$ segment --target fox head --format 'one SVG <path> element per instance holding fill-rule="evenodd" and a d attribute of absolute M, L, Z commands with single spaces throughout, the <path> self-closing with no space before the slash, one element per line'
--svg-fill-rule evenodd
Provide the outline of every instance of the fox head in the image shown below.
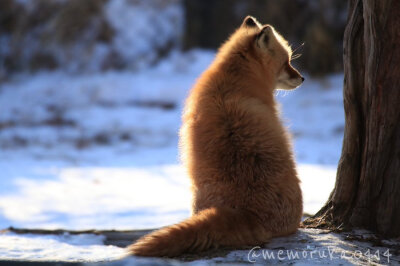
<path fill-rule="evenodd" d="M 292 51 L 286 40 L 270 25 L 261 25 L 254 17 L 248 16 L 244 19 L 241 28 L 253 31 L 254 37 L 249 39 L 254 39 L 253 46 L 255 46 L 255 54 L 262 60 L 263 64 L 273 70 L 276 78 L 276 89 L 280 89 L 289 90 L 294 89 L 302 84 L 304 78 L 291 64 Z"/>
<path fill-rule="evenodd" d="M 239 28 L 231 37 L 230 41 L 226 44 L 229 48 L 229 43 L 232 43 L 230 54 L 241 54 L 242 58 L 246 57 L 246 61 L 251 63 L 247 65 L 257 66 L 261 66 L 264 76 L 273 81 L 272 88 L 277 89 L 291 90 L 296 88 L 301 85 L 304 80 L 304 78 L 291 64 L 292 51 L 286 40 L 270 25 L 262 25 L 253 17 L 247 16 Z"/>

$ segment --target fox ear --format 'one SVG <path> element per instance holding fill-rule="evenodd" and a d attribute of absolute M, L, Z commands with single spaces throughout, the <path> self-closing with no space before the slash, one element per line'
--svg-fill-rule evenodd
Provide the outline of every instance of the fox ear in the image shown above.
<path fill-rule="evenodd" d="M 271 27 L 272 26 L 266 25 L 268 26 L 264 26 L 263 28 L 257 36 L 256 40 L 259 47 L 267 48 L 270 46 L 271 36 L 273 35 L 273 31 Z"/>
<path fill-rule="evenodd" d="M 243 21 L 242 26 L 251 28 L 256 27 L 260 27 L 261 24 L 253 17 L 251 16 L 247 16 Z"/>

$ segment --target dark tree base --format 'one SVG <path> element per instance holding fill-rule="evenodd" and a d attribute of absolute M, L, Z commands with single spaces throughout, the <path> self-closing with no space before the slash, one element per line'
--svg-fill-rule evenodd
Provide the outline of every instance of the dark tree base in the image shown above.
<path fill-rule="evenodd" d="M 303 223 L 305 227 L 314 228 L 346 229 L 351 228 L 364 228 L 388 237 L 400 237 L 400 63 L 400 0 L 349 0 L 349 15 L 344 37 L 344 67 L 345 71 L 344 88 L 345 129 L 342 152 L 338 167 L 335 187 L 326 204 L 318 213 Z"/>

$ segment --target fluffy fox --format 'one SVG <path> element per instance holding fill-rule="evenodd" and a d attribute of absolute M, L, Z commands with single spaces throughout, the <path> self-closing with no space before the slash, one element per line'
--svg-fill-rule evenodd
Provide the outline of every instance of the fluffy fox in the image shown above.
<path fill-rule="evenodd" d="M 302 195 L 296 170 L 289 136 L 280 120 L 278 108 L 274 98 L 274 89 L 292 90 L 299 86 L 305 80 L 298 71 L 291 66 L 291 49 L 287 42 L 271 25 L 262 25 L 254 18 L 248 15 L 242 24 L 220 48 L 213 63 L 201 76 L 191 91 L 186 103 L 183 116 L 183 123 L 180 133 L 180 143 L 182 157 L 192 183 L 193 200 L 191 217 L 177 224 L 163 228 L 143 237 L 128 247 L 130 254 L 141 256 L 162 256 L 173 257 L 186 253 L 192 253 L 220 247 L 234 248 L 259 245 L 274 237 L 289 235 L 297 230 L 302 214 Z"/>

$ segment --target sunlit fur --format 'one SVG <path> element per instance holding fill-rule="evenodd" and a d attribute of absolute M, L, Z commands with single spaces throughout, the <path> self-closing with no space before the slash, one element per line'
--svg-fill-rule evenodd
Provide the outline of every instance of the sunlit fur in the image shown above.
<path fill-rule="evenodd" d="M 302 199 L 289 137 L 279 118 L 278 109 L 273 96 L 273 92 L 277 85 L 290 60 L 291 51 L 285 40 L 269 25 L 265 26 L 245 22 L 246 18 L 243 24 L 220 49 L 213 63 L 201 76 L 191 91 L 186 103 L 180 135 L 181 155 L 192 183 L 193 201 L 192 216 L 181 223 L 166 227 L 143 237 L 128 248 L 131 254 L 142 256 L 177 256 L 183 253 L 196 252 L 219 247 L 230 247 L 234 248 L 257 245 L 267 242 L 270 238 L 294 233 L 297 229 L 302 215 Z M 302 78 L 295 69 L 298 76 L 289 78 Z"/>

